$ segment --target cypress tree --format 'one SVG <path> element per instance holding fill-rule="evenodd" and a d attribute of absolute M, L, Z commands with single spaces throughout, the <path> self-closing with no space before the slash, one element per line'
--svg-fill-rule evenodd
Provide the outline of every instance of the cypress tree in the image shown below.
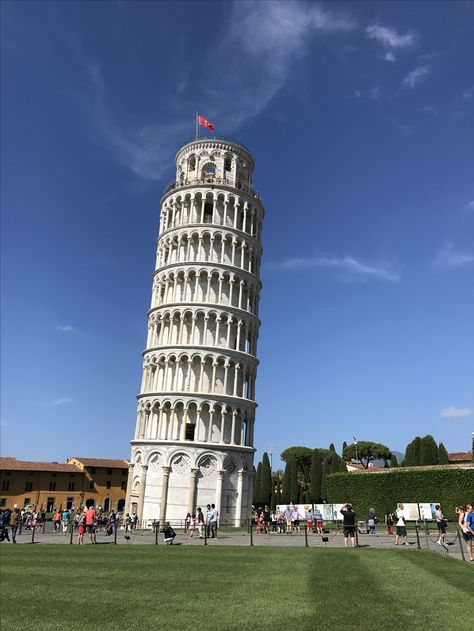
<path fill-rule="evenodd" d="M 403 466 L 409 467 L 414 466 L 413 463 L 413 441 L 411 441 L 406 447 L 405 454 L 403 462 Z"/>
<path fill-rule="evenodd" d="M 259 462 L 257 467 L 257 471 L 254 480 L 254 491 L 253 502 L 255 506 L 259 506 L 261 503 L 260 493 L 261 485 L 261 478 L 262 464 L 263 463 Z"/>
<path fill-rule="evenodd" d="M 262 459 L 261 473 L 260 482 L 260 502 L 265 505 L 269 506 L 270 504 L 272 493 L 272 479 L 270 463 L 269 458 L 267 452 L 264 452 Z"/>
<path fill-rule="evenodd" d="M 340 470 L 339 461 L 339 457 L 335 454 L 334 454 L 330 462 L 330 473 L 335 473 L 339 471 Z"/>
<path fill-rule="evenodd" d="M 329 450 L 334 451 L 332 452 L 336 453 L 336 451 L 334 443 L 331 443 L 329 447 Z"/>
<path fill-rule="evenodd" d="M 282 503 L 282 483 L 279 470 L 276 473 L 276 504 L 281 505 Z"/>
<path fill-rule="evenodd" d="M 319 503 L 321 499 L 322 466 L 322 459 L 319 451 L 315 449 L 312 454 L 311 471 L 311 499 L 313 503 Z"/>
<path fill-rule="evenodd" d="M 443 443 L 441 442 L 440 441 L 438 448 L 438 464 L 449 464 L 448 453 Z"/>
<path fill-rule="evenodd" d="M 285 469 L 283 480 L 282 489 L 282 504 L 289 504 L 291 501 L 291 465 L 289 460 L 286 464 Z"/>
<path fill-rule="evenodd" d="M 294 504 L 294 503 L 298 503 L 299 499 L 299 488 L 297 470 L 297 465 L 296 458 L 293 456 L 290 460 L 290 502 Z"/>
<path fill-rule="evenodd" d="M 393 469 L 393 467 L 398 467 L 398 461 L 396 455 L 393 453 L 392 453 L 390 461 L 390 465 Z"/>
<path fill-rule="evenodd" d="M 322 464 L 321 489 L 321 498 L 324 502 L 325 501 L 327 500 L 327 492 L 326 481 L 328 470 L 328 463 L 326 459 L 324 459 Z"/>
<path fill-rule="evenodd" d="M 348 442 L 344 441 L 342 447 L 342 453 L 343 455 L 345 448 L 346 450 L 347 444 L 347 443 Z"/>
<path fill-rule="evenodd" d="M 427 435 L 421 439 L 420 446 L 420 452 L 419 465 L 429 465 L 438 464 L 438 448 L 433 436 Z"/>
<path fill-rule="evenodd" d="M 275 487 L 276 486 L 272 485 L 271 500 L 270 504 L 270 508 L 272 512 L 276 510 L 277 499 L 276 494 Z"/>
<path fill-rule="evenodd" d="M 421 463 L 421 441 L 422 441 L 421 437 L 418 436 L 414 439 L 413 444 L 413 465 L 411 466 L 419 466 Z"/>

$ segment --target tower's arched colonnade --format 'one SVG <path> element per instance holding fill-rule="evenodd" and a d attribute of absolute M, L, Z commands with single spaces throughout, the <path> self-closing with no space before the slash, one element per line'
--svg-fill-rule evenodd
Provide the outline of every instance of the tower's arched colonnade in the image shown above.
<path fill-rule="evenodd" d="M 203 139 L 186 143 L 176 155 L 176 181 L 168 186 L 161 201 L 160 224 L 146 347 L 143 353 L 143 375 L 138 401 L 136 428 L 132 448 L 127 495 L 127 511 L 136 510 L 141 521 L 147 523 L 155 519 L 177 521 L 200 506 L 215 503 L 222 523 L 238 525 L 249 516 L 252 502 L 252 476 L 255 411 L 255 384 L 258 361 L 256 357 L 260 321 L 258 317 L 260 284 L 261 235 L 264 210 L 259 196 L 252 188 L 253 161 L 247 149 L 232 141 Z"/>

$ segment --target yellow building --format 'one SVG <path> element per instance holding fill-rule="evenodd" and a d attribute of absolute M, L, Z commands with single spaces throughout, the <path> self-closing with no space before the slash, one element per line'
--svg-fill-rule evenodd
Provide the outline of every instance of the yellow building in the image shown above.
<path fill-rule="evenodd" d="M 124 509 L 128 474 L 128 460 L 118 460 L 80 458 L 70 458 L 67 463 L 49 462 L 21 461 L 14 458 L 0 458 L 0 507 L 13 508 L 16 504 L 20 509 L 25 507 L 50 513 L 59 508 L 78 508 L 84 504 L 93 505 L 106 511 L 112 510 L 120 511 Z"/>
<path fill-rule="evenodd" d="M 0 507 L 6 507 L 11 508 L 15 505 L 21 508 L 29 508 L 51 512 L 55 509 L 78 507 L 84 502 L 85 473 L 76 465 L 53 462 L 20 461 L 15 458 L 0 458 Z"/>
<path fill-rule="evenodd" d="M 101 459 L 73 457 L 68 460 L 68 464 L 79 468 L 83 473 L 85 477 L 85 484 L 84 488 L 85 496 L 85 502 L 91 505 L 93 501 L 96 507 L 100 507 L 105 511 L 114 510 L 120 512 L 124 510 L 127 485 L 128 471 L 128 461 L 122 460 Z"/>

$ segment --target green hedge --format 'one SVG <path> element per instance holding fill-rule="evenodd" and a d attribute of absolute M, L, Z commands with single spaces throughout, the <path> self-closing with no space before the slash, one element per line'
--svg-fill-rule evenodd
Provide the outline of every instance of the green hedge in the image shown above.
<path fill-rule="evenodd" d="M 328 476 L 327 483 L 328 503 L 352 502 L 356 513 L 361 516 L 365 515 L 372 506 L 381 519 L 385 513 L 394 511 L 398 502 L 440 502 L 445 516 L 449 519 L 455 519 L 455 506 L 469 502 L 474 502 L 474 469 L 445 468 L 441 469 L 429 469 L 412 468 L 408 469 L 395 469 L 380 473 L 336 473 Z"/>

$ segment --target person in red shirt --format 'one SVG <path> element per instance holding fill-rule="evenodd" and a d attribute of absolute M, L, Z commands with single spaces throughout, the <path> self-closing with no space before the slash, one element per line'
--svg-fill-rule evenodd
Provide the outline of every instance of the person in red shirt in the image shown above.
<path fill-rule="evenodd" d="M 96 531 L 95 527 L 96 515 L 96 511 L 92 507 L 88 507 L 85 512 L 85 521 L 86 529 L 89 534 L 92 545 L 97 543 L 96 538 Z"/>
<path fill-rule="evenodd" d="M 54 514 L 53 519 L 53 528 L 55 532 L 58 531 L 59 531 L 60 527 L 61 517 L 61 513 L 58 509 Z"/>

